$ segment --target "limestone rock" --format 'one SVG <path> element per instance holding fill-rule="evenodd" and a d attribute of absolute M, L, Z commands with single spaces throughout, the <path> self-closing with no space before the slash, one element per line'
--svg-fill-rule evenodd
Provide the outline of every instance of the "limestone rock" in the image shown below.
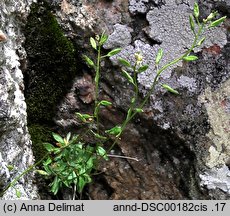
<path fill-rule="evenodd" d="M 191 63 L 181 62 L 165 71 L 161 81 L 168 84 L 180 92 L 179 96 L 172 95 L 158 86 L 145 110 L 127 128 L 122 138 L 110 153 L 122 156 L 136 157 L 139 161 L 111 157 L 110 161 L 100 164 L 99 168 L 102 174 L 95 177 L 94 183 L 87 188 L 87 198 L 98 199 L 229 199 L 230 195 L 229 184 L 229 145 L 230 141 L 229 132 L 229 91 L 230 51 L 229 19 L 223 25 L 208 32 L 206 41 L 201 48 L 195 50 L 195 54 L 199 57 L 198 61 Z M 83 62 L 79 61 L 79 72 L 72 78 L 73 72 L 65 80 L 60 78 L 63 71 L 67 73 L 77 68 L 75 64 L 70 66 L 75 54 L 76 61 L 84 54 L 94 57 L 95 53 L 90 50 L 89 37 L 105 31 L 110 37 L 102 52 L 118 47 L 123 47 L 122 52 L 108 61 L 103 61 L 102 80 L 100 92 L 102 99 L 108 99 L 113 102 L 113 108 L 103 109 L 100 116 L 102 129 L 107 129 L 121 123 L 124 118 L 132 96 L 134 92 L 121 75 L 117 58 L 122 57 L 134 62 L 134 53 L 141 52 L 144 58 L 144 64 L 150 64 L 149 69 L 138 76 L 141 93 L 145 95 L 151 84 L 156 73 L 154 65 L 156 55 L 159 48 L 164 48 L 164 57 L 160 66 L 177 57 L 191 45 L 192 34 L 189 30 L 188 16 L 192 11 L 194 0 L 144 0 L 140 1 L 130 0 L 97 1 L 73 0 L 48 0 L 52 14 L 52 18 L 57 20 L 64 32 L 56 36 L 67 36 L 76 47 L 77 55 L 65 39 L 65 43 L 72 51 L 67 66 L 63 67 L 65 61 L 58 65 L 51 60 L 46 64 L 40 58 L 48 55 L 49 49 L 40 41 L 34 45 L 31 41 L 25 45 L 28 52 L 28 66 L 25 73 L 28 79 L 25 84 L 26 97 L 41 107 L 46 111 L 48 103 L 57 112 L 46 118 L 41 118 L 36 114 L 36 124 L 41 124 L 64 133 L 79 131 L 79 123 L 74 116 L 76 111 L 92 112 L 94 87 L 92 83 L 94 74 Z M 12 175 L 7 167 L 12 162 L 16 165 L 16 169 L 24 169 L 26 165 L 18 162 L 22 160 L 32 164 L 32 156 L 26 124 L 26 108 L 22 91 L 24 87 L 22 75 L 19 66 L 19 60 L 26 57 L 25 51 L 21 45 L 24 40 L 20 30 L 21 24 L 19 18 L 9 19 L 11 23 L 7 28 L 4 21 L 14 12 L 15 7 L 3 1 L 0 13 L 3 23 L 0 27 L 7 40 L 1 43 L 2 51 L 0 55 L 1 75 L 0 130 L 1 134 L 0 147 L 1 179 L 8 182 Z M 229 0 L 217 1 L 206 0 L 201 2 L 202 19 L 213 10 L 218 10 L 221 16 L 230 15 Z M 34 90 L 38 87 L 37 83 L 46 89 L 47 73 L 49 74 L 49 83 L 54 89 L 58 86 L 62 91 L 40 91 L 37 102 L 33 101 Z M 26 17 L 32 1 L 20 1 L 21 12 L 20 17 Z M 47 96 L 55 95 L 55 101 L 47 100 Z M 30 199 L 27 188 L 24 197 Z M 69 190 L 60 198 L 68 197 Z M 32 36 L 34 31 L 27 33 L 27 37 Z M 29 102 L 29 108 L 28 113 L 33 113 Z M 44 104 L 43 97 L 42 92 L 46 95 Z M 20 183 L 24 186 L 28 179 Z M 0 187 L 6 184 L 1 180 Z M 41 2 L 38 6 L 45 9 Z M 34 114 L 30 114 L 30 122 Z M 38 10 L 40 16 L 43 10 Z M 30 183 L 28 189 L 34 186 Z"/>
<path fill-rule="evenodd" d="M 27 124 L 26 104 L 23 92 L 24 88 L 22 72 L 20 68 L 20 62 L 26 59 L 26 54 L 22 44 L 24 41 L 24 37 L 21 31 L 25 19 L 29 12 L 31 0 L 15 1 L 6 1 L 4 0 L 0 2 L 0 19 L 1 21 L 0 28 L 4 33 L 1 32 L 0 53 L 0 165 L 1 169 L 0 174 L 0 190 L 4 189 L 15 177 L 31 165 L 33 164 L 33 154 L 31 148 L 31 144 L 30 137 L 28 133 Z M 34 199 L 38 197 L 36 188 L 32 181 L 34 176 L 30 173 L 19 180 L 18 184 L 15 185 L 15 188 L 9 188 L 1 199 L 11 200 L 14 199 Z M 18 198 L 16 195 L 15 189 L 17 189 L 22 195 Z M 13 166 L 11 169 L 8 167 Z"/>

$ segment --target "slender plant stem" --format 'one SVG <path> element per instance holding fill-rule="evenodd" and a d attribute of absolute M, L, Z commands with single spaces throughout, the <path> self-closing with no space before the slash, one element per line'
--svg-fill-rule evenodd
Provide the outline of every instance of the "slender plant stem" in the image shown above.
<path fill-rule="evenodd" d="M 75 200 L 76 196 L 76 184 L 74 184 L 73 187 L 73 195 L 72 200 Z"/>
<path fill-rule="evenodd" d="M 99 90 L 99 86 L 100 74 L 101 52 L 101 47 L 99 44 L 98 48 L 97 53 L 98 51 L 97 56 L 96 72 L 95 79 L 95 110 L 100 108 L 98 106 Z M 93 113 L 97 114 L 96 115 L 95 117 L 96 119 L 97 129 L 97 133 L 99 133 L 99 118 L 98 111 Z"/>
<path fill-rule="evenodd" d="M 14 186 L 22 176 L 23 176 L 29 172 L 35 167 L 41 163 L 50 153 L 46 153 L 45 156 L 42 157 L 39 161 L 34 164 L 30 166 L 19 175 L 15 178 L 14 179 L 13 181 L 8 184 L 4 190 L 0 193 L 0 197 L 2 197 L 7 190 L 11 187 L 15 187 Z"/>
<path fill-rule="evenodd" d="M 131 157 L 118 155 L 107 154 L 108 157 L 120 158 L 127 159 L 131 160 L 140 161 L 139 159 Z"/>

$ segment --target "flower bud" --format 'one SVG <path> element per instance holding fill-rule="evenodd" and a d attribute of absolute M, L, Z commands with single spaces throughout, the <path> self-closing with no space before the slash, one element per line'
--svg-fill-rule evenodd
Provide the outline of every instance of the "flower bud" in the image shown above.
<path fill-rule="evenodd" d="M 212 13 L 205 19 L 208 21 L 212 20 L 216 15 L 218 13 L 216 12 Z"/>
<path fill-rule="evenodd" d="M 143 58 L 143 57 L 140 53 L 140 52 L 136 53 L 135 54 L 135 58 L 137 62 L 138 63 L 142 62 Z"/>
<path fill-rule="evenodd" d="M 96 41 L 99 41 L 100 40 L 100 36 L 98 35 L 95 36 Z"/>
<path fill-rule="evenodd" d="M 202 20 L 205 22 L 203 23 L 207 23 L 207 22 L 212 20 L 217 14 L 217 12 L 214 12 L 210 14 L 209 15 L 206 19 Z"/>

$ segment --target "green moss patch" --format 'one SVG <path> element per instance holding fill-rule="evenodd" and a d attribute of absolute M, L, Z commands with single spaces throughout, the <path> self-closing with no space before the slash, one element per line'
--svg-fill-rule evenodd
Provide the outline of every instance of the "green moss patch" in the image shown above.
<path fill-rule="evenodd" d="M 76 61 L 77 57 L 75 46 L 73 44 L 64 34 L 62 29 L 59 25 L 49 5 L 46 1 L 39 1 L 39 3 L 34 3 L 31 8 L 31 12 L 27 19 L 27 23 L 24 28 L 25 42 L 24 46 L 27 53 L 27 59 L 28 61 L 26 70 L 24 72 L 25 94 L 25 98 L 27 106 L 28 122 L 29 133 L 30 133 L 33 144 L 33 150 L 37 162 L 47 151 L 43 148 L 43 142 L 52 142 L 51 132 L 55 125 L 53 119 L 57 111 L 57 107 L 72 85 L 72 81 L 78 72 L 80 68 Z"/>
<path fill-rule="evenodd" d="M 34 124 L 29 126 L 29 132 L 31 136 L 31 141 L 32 139 L 33 144 L 32 148 L 35 156 L 35 160 L 38 161 L 47 153 L 46 149 L 44 147 L 44 143 L 47 142 L 52 142 L 52 135 L 50 130 L 48 127 L 39 125 L 38 124 Z"/>
<path fill-rule="evenodd" d="M 76 53 L 75 48 L 72 42 L 66 38 L 54 15 L 52 13 L 47 3 L 42 2 L 38 4 L 34 4 L 28 18 L 28 22 L 25 27 L 24 33 L 26 38 L 25 47 L 28 57 L 28 67 L 24 74 L 25 80 L 25 96 L 27 105 L 28 119 L 29 124 L 48 124 L 52 123 L 52 120 L 55 115 L 57 105 L 70 87 L 73 79 L 77 72 Z"/>

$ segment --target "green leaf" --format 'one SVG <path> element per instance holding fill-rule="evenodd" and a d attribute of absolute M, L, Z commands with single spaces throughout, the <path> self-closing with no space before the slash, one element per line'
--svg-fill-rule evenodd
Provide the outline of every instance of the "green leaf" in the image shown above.
<path fill-rule="evenodd" d="M 49 175 L 46 171 L 42 170 L 37 170 L 35 171 L 41 175 L 49 176 L 47 175 Z"/>
<path fill-rule="evenodd" d="M 83 148 L 83 144 L 79 143 L 76 145 L 77 148 L 81 150 Z"/>
<path fill-rule="evenodd" d="M 140 73 L 145 71 L 150 67 L 148 65 L 144 65 L 140 67 L 139 66 L 138 73 Z"/>
<path fill-rule="evenodd" d="M 94 166 L 94 162 L 95 158 L 94 157 L 90 157 L 86 164 L 86 168 L 87 170 L 91 170 Z"/>
<path fill-rule="evenodd" d="M 11 171 L 15 168 L 14 167 L 13 165 L 7 165 L 8 170 Z"/>
<path fill-rule="evenodd" d="M 65 180 L 63 181 L 62 181 L 66 187 L 71 188 L 71 182 L 70 182 L 66 180 Z"/>
<path fill-rule="evenodd" d="M 83 56 L 86 62 L 90 67 L 95 68 L 95 64 L 94 64 L 93 60 L 92 60 L 88 57 L 85 55 Z"/>
<path fill-rule="evenodd" d="M 54 154 L 57 154 L 61 152 L 61 148 L 55 148 L 53 151 Z"/>
<path fill-rule="evenodd" d="M 157 66 L 161 60 L 163 56 L 163 50 L 161 47 L 158 51 L 155 62 L 156 64 Z"/>
<path fill-rule="evenodd" d="M 78 172 L 79 175 L 81 175 L 85 173 L 86 172 L 85 165 L 86 164 L 82 165 L 84 166 L 81 166 L 79 171 Z M 85 162 L 84 160 L 84 164 Z M 88 159 L 88 158 L 87 157 L 87 159 Z"/>
<path fill-rule="evenodd" d="M 120 135 L 121 131 L 121 127 L 120 126 L 116 126 L 110 129 L 105 131 L 105 132 L 110 134 L 113 135 L 117 135 L 115 136 Z"/>
<path fill-rule="evenodd" d="M 211 23 L 208 27 L 209 28 L 215 27 L 219 25 L 223 22 L 224 22 L 224 20 L 228 17 L 226 16 L 223 17 Z"/>
<path fill-rule="evenodd" d="M 190 27 L 193 32 L 194 32 L 195 28 L 193 17 L 191 14 L 189 17 Z"/>
<path fill-rule="evenodd" d="M 92 182 L 92 180 L 90 176 L 88 175 L 90 174 L 85 174 L 87 173 L 83 174 L 84 178 L 85 178 L 85 182 L 88 183 Z"/>
<path fill-rule="evenodd" d="M 17 198 L 21 198 L 21 192 L 17 189 L 15 189 Z"/>
<path fill-rule="evenodd" d="M 44 166 L 49 165 L 52 161 L 52 160 L 49 156 L 46 161 L 45 159 L 44 163 L 43 161 Z"/>
<path fill-rule="evenodd" d="M 106 160 L 108 159 L 108 157 L 106 151 L 103 147 L 99 146 L 98 146 L 96 150 L 97 154 Z"/>
<path fill-rule="evenodd" d="M 55 148 L 52 144 L 48 143 L 43 143 L 45 148 L 48 152 L 52 152 Z"/>
<path fill-rule="evenodd" d="M 194 5 L 194 17 L 197 18 L 199 17 L 199 7 L 197 2 L 195 2 Z"/>
<path fill-rule="evenodd" d="M 88 145 L 86 148 L 86 152 L 90 154 L 90 157 L 94 151 L 94 147 Z M 87 160 L 88 160 L 88 159 L 87 158 Z"/>
<path fill-rule="evenodd" d="M 106 137 L 94 132 L 93 130 L 90 130 L 93 135 L 98 139 L 105 140 L 107 140 L 107 137 Z"/>
<path fill-rule="evenodd" d="M 95 108 L 94 112 L 94 116 L 96 119 L 99 113 L 100 107 L 100 105 L 99 102 Z"/>
<path fill-rule="evenodd" d="M 96 148 L 96 151 L 98 155 L 103 157 L 106 153 L 106 151 L 103 147 L 99 146 Z"/>
<path fill-rule="evenodd" d="M 75 114 L 81 121 L 86 122 L 86 120 L 81 113 L 77 112 Z"/>
<path fill-rule="evenodd" d="M 183 58 L 183 60 L 188 61 L 194 61 L 198 59 L 198 57 L 197 56 L 189 55 L 191 56 L 187 56 Z"/>
<path fill-rule="evenodd" d="M 208 17 L 204 20 L 205 22 L 205 23 L 212 20 L 217 14 L 219 12 L 216 11 L 211 13 L 210 13 Z"/>
<path fill-rule="evenodd" d="M 106 56 L 109 57 L 113 56 L 119 53 L 119 51 L 120 53 L 122 49 L 121 48 L 117 48 L 115 49 L 114 49 L 107 54 Z"/>
<path fill-rule="evenodd" d="M 122 65 L 126 67 L 131 68 L 131 64 L 126 60 L 122 58 L 119 58 L 118 60 Z"/>
<path fill-rule="evenodd" d="M 94 117 L 92 115 L 86 114 L 82 114 L 78 112 L 75 113 L 75 114 L 82 122 L 86 123 L 88 119 L 89 121 L 91 118 L 91 121 Z"/>
<path fill-rule="evenodd" d="M 179 92 L 166 84 L 162 84 L 162 87 L 168 91 L 175 94 L 179 94 Z"/>
<path fill-rule="evenodd" d="M 71 132 L 69 132 L 66 136 L 66 141 L 69 142 L 71 136 Z"/>
<path fill-rule="evenodd" d="M 64 139 L 58 134 L 54 133 L 52 133 L 53 138 L 59 143 L 63 145 L 65 145 Z"/>
<path fill-rule="evenodd" d="M 130 108 L 128 110 L 126 119 L 129 119 L 133 112 L 133 110 L 134 109 Z"/>
<path fill-rule="evenodd" d="M 103 100 L 99 102 L 100 105 L 107 106 L 111 106 L 113 104 L 111 102 L 104 100 Z"/>
<path fill-rule="evenodd" d="M 128 81 L 134 85 L 135 85 L 134 82 L 134 81 L 130 74 L 126 71 L 122 69 L 122 74 Z"/>
<path fill-rule="evenodd" d="M 76 145 L 77 140 L 78 142 L 79 136 L 80 135 L 73 135 L 72 139 L 69 141 L 69 145 L 73 144 L 74 142 Z"/>
<path fill-rule="evenodd" d="M 97 44 L 94 38 L 90 37 L 90 43 L 92 47 L 96 50 L 97 50 Z"/>
<path fill-rule="evenodd" d="M 72 173 L 72 177 L 75 178 L 78 176 L 76 174 L 74 170 Z"/>
<path fill-rule="evenodd" d="M 78 192 L 80 192 L 81 193 L 86 183 L 84 177 L 83 176 L 79 176 L 78 183 L 77 184 L 77 188 Z"/>
<path fill-rule="evenodd" d="M 82 116 L 84 119 L 88 119 L 93 118 L 93 116 L 88 114 L 82 114 Z"/>
<path fill-rule="evenodd" d="M 69 174 L 67 178 L 67 180 L 72 180 L 76 178 L 77 176 L 75 172 L 73 170 L 72 173 Z"/>
<path fill-rule="evenodd" d="M 103 33 L 102 33 L 99 43 L 101 45 L 103 45 L 108 39 L 108 35 L 107 35 Z"/>
<path fill-rule="evenodd" d="M 197 44 L 197 46 L 201 46 L 205 40 L 206 38 L 207 37 L 203 37 Z"/>
<path fill-rule="evenodd" d="M 55 178 L 53 182 L 52 181 L 51 192 L 55 193 L 53 194 L 56 195 L 59 189 L 59 184 L 60 180 L 56 175 Z"/>
<path fill-rule="evenodd" d="M 139 108 L 137 108 L 134 110 L 138 113 L 140 113 L 144 112 L 143 109 Z"/>
<path fill-rule="evenodd" d="M 50 174 L 51 176 L 52 172 L 48 165 L 44 165 L 44 162 L 43 164 L 44 170 L 46 171 L 49 176 Z"/>

